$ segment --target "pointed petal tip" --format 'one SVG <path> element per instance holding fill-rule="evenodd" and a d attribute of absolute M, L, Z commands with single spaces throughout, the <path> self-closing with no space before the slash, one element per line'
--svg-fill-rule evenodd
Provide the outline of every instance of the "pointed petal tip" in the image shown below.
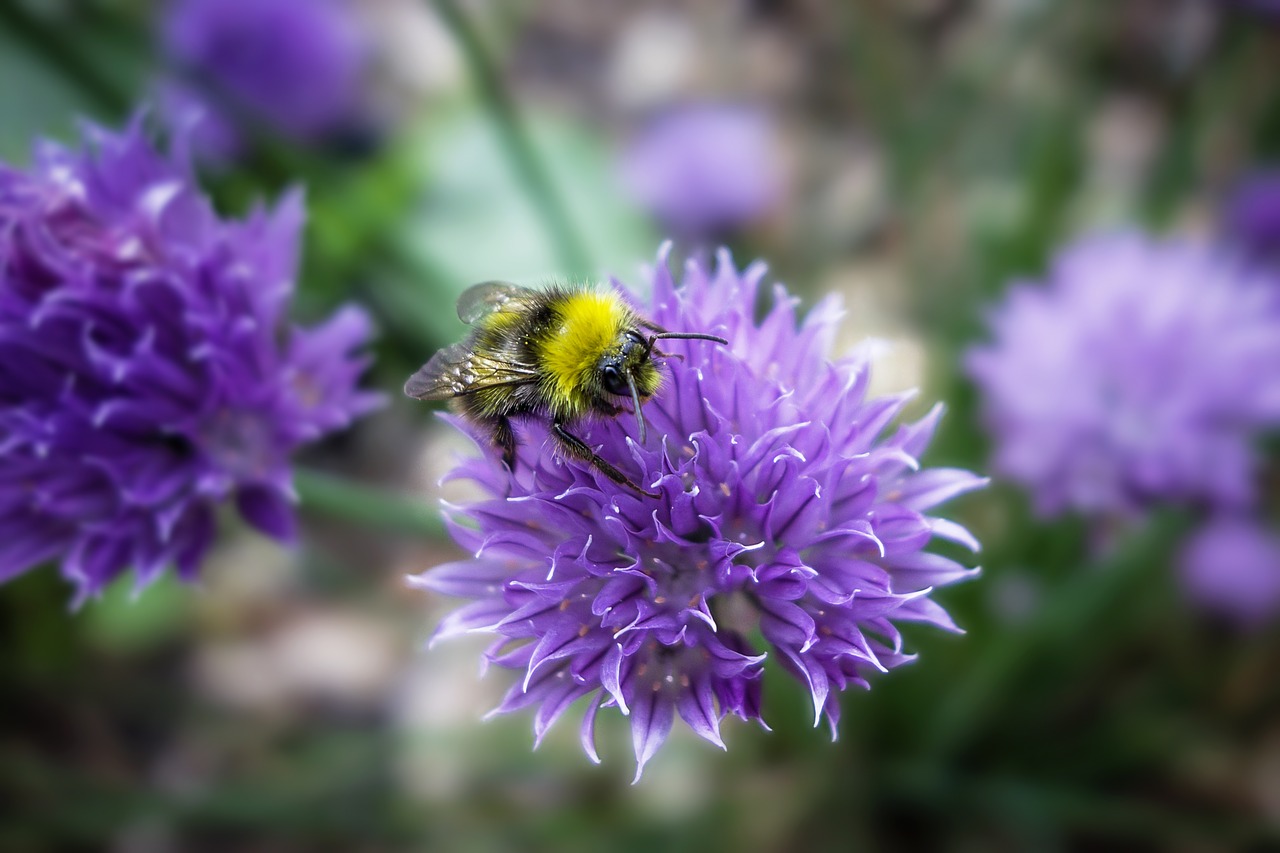
<path fill-rule="evenodd" d="M 630 784 L 633 786 L 637 785 L 641 780 L 643 772 L 652 756 L 652 754 L 644 756 L 643 758 L 638 758 L 636 772 Z"/>
<path fill-rule="evenodd" d="M 428 652 L 433 650 L 442 638 L 438 631 L 432 634 L 432 636 L 427 639 L 423 645 L 423 649 Z"/>
<path fill-rule="evenodd" d="M 708 733 L 698 733 L 703 739 L 727 753 L 727 747 L 717 727 Z"/>

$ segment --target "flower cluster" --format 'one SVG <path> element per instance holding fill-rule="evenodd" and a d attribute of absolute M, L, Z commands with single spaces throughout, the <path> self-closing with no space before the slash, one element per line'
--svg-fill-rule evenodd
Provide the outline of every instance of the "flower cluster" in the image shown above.
<path fill-rule="evenodd" d="M 1043 284 L 1016 284 L 991 317 L 994 341 L 970 351 L 968 367 L 982 395 L 985 415 L 993 438 L 995 467 L 1028 489 L 1043 514 L 1065 511 L 1136 518 L 1155 504 L 1172 503 L 1194 508 L 1211 520 L 1189 540 L 1181 559 L 1181 580 L 1190 598 L 1205 608 L 1251 624 L 1280 608 L 1280 564 L 1275 563 L 1276 544 L 1257 521 L 1261 437 L 1280 424 L 1280 292 L 1269 270 L 1231 247 L 1156 239 L 1129 233 L 1088 237 L 1060 252 Z M 1256 222 L 1266 210 L 1254 204 L 1245 218 Z"/>
<path fill-rule="evenodd" d="M 534 726 L 537 740 L 576 699 L 587 699 L 581 742 L 594 761 L 593 729 L 599 708 L 614 706 L 629 717 L 639 774 L 667 736 L 677 714 L 699 735 L 722 748 L 720 721 L 728 714 L 762 722 L 760 675 L 769 658 L 796 677 L 811 694 L 816 724 L 825 716 L 834 731 L 840 714 L 839 692 L 912 659 L 904 650 L 899 623 L 916 622 L 958 630 L 930 594 L 977 571 L 925 548 L 939 539 L 977 550 L 978 544 L 960 524 L 932 514 L 937 505 L 986 483 L 967 471 L 918 465 L 942 412 L 936 407 L 918 422 L 886 432 L 911 395 L 867 398 L 868 364 L 859 354 L 831 363 L 826 357 L 840 313 L 833 298 L 820 303 L 797 327 L 794 299 L 776 286 L 771 310 L 757 323 L 753 317 L 764 266 L 737 271 L 726 252 L 712 271 L 691 260 L 677 290 L 664 249 L 652 274 L 652 305 L 645 315 L 666 329 L 723 335 L 729 347 L 668 340 L 665 388 L 647 404 L 648 441 L 640 445 L 632 418 L 603 419 L 583 431 L 587 442 L 661 499 L 639 497 L 577 462 L 559 459 L 543 425 L 529 423 L 513 474 L 490 451 L 462 462 L 450 477 L 473 480 L 489 497 L 446 511 L 453 537 L 475 557 L 427 571 L 413 580 L 424 589 L 472 600 L 443 621 L 436 638 L 482 630 L 499 634 L 486 659 L 520 674 L 495 714 L 537 705 Z"/>
<path fill-rule="evenodd" d="M 240 222 L 220 221 L 196 186 L 183 157 L 159 154 L 137 121 L 120 134 L 91 129 L 84 152 L 45 144 L 29 173 L 0 166 L 0 525 L 0 581 L 44 562 L 59 561 L 82 601 L 131 566 L 144 585 L 172 563 L 190 581 L 214 538 L 216 506 L 233 499 L 245 520 L 271 536 L 288 538 L 293 519 L 289 455 L 298 446 L 344 426 L 377 402 L 354 387 L 366 361 L 352 353 L 369 337 L 369 321 L 352 308 L 312 329 L 295 328 L 286 321 L 303 212 L 300 196 L 290 195 L 271 213 L 259 211 Z"/>
<path fill-rule="evenodd" d="M 968 366 L 982 394 L 998 469 L 1029 489 L 1041 510 L 1129 514 L 1162 500 L 1238 509 L 1253 504 L 1256 467 L 1255 443 L 1262 431 L 1280 424 L 1280 288 L 1227 253 L 1206 245 L 1157 241 L 1134 233 L 1088 237 L 1059 254 L 1044 283 L 1015 285 L 990 319 L 995 341 L 971 351 Z"/>

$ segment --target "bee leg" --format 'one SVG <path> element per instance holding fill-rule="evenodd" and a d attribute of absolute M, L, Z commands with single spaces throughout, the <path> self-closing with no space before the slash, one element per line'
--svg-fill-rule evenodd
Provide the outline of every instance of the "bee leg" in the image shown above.
<path fill-rule="evenodd" d="M 579 438 L 567 431 L 562 423 L 557 421 L 552 423 L 552 431 L 563 447 L 570 455 L 585 461 L 599 469 L 604 475 L 617 484 L 624 486 L 644 496 L 657 499 L 662 496 L 658 493 L 647 491 L 639 486 L 615 467 L 597 454 Z"/>
<path fill-rule="evenodd" d="M 516 439 L 510 421 L 507 417 L 499 417 L 494 420 L 492 427 L 492 439 L 495 445 L 501 449 L 503 461 L 511 471 L 515 472 L 516 458 Z"/>

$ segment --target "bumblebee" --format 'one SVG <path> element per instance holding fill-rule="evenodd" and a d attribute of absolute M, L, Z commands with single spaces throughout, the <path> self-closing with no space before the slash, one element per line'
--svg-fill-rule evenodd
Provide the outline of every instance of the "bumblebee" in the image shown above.
<path fill-rule="evenodd" d="M 617 293 L 585 287 L 554 286 L 540 291 L 497 281 L 475 284 L 462 293 L 457 304 L 458 317 L 473 328 L 464 340 L 439 351 L 405 383 L 406 395 L 425 401 L 449 400 L 452 409 L 487 431 L 508 467 L 515 469 L 517 444 L 512 419 L 545 420 L 563 452 L 595 467 L 611 480 L 644 496 L 660 497 L 638 485 L 569 430 L 574 424 L 594 418 L 613 417 L 625 410 L 620 404 L 629 398 L 637 421 L 639 442 L 644 443 L 647 431 L 641 405 L 659 389 L 661 377 L 653 358 L 667 356 L 654 346 L 663 339 L 696 339 L 728 344 L 725 338 L 707 334 L 670 332 L 639 316 Z"/>

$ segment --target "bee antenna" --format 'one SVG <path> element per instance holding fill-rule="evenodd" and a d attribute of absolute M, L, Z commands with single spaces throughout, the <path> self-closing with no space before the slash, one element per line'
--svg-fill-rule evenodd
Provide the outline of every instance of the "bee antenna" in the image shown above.
<path fill-rule="evenodd" d="M 668 339 L 684 339 L 705 340 L 714 342 L 724 345 L 728 345 L 728 339 L 719 336 L 701 333 L 663 332 L 652 336 L 651 340 Z"/>
<path fill-rule="evenodd" d="M 653 350 L 656 341 L 663 339 L 686 339 L 711 341 L 723 345 L 728 345 L 728 340 L 719 336 L 701 333 L 661 332 L 652 335 L 647 339 L 643 357 L 648 357 Z"/>
<path fill-rule="evenodd" d="M 639 442 L 642 446 L 646 441 L 646 424 L 641 407 L 641 403 L 637 388 L 633 377 L 630 372 L 627 372 L 627 380 L 630 390 L 638 426 L 638 436 Z"/>

